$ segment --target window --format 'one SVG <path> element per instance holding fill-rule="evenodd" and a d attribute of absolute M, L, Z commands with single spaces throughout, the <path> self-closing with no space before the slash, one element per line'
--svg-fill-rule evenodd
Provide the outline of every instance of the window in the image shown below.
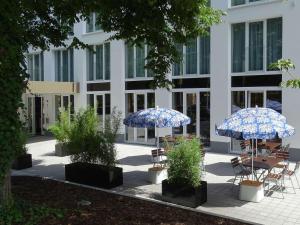
<path fill-rule="evenodd" d="M 231 5 L 234 6 L 242 5 L 251 3 L 259 1 L 262 1 L 260 0 L 231 0 Z"/>
<path fill-rule="evenodd" d="M 57 50 L 54 52 L 55 60 L 55 79 L 56 81 L 69 82 L 73 82 L 74 80 L 74 60 L 73 49 L 69 49 L 67 50 Z"/>
<path fill-rule="evenodd" d="M 244 72 L 245 70 L 245 23 L 238 23 L 240 24 L 236 24 L 232 25 L 232 72 Z"/>
<path fill-rule="evenodd" d="M 271 19 L 267 20 L 267 65 L 269 65 L 274 62 L 282 58 L 282 18 L 274 18 L 276 19 Z"/>
<path fill-rule="evenodd" d="M 252 71 L 259 70 L 263 70 L 263 22 L 255 22 L 249 24 L 249 70 Z"/>
<path fill-rule="evenodd" d="M 265 21 L 252 22 L 248 23 L 240 23 L 232 25 L 232 72 L 235 73 L 259 71 L 269 71 L 269 65 L 282 57 L 282 18 L 276 18 L 274 19 L 269 19 Z"/>
<path fill-rule="evenodd" d="M 125 44 L 125 64 L 126 78 L 134 78 L 153 77 L 153 75 L 154 75 L 152 71 L 145 69 L 147 52 L 149 52 L 150 48 L 150 47 L 146 45 L 138 46 L 133 46 L 129 44 Z"/>
<path fill-rule="evenodd" d="M 202 74 L 209 74 L 210 72 L 210 36 L 208 35 L 209 36 L 204 36 L 202 37 L 189 40 L 187 44 L 185 45 L 180 44 L 176 44 L 176 48 L 179 56 L 182 60 L 181 59 L 180 63 L 175 63 L 173 66 L 173 76 L 187 75 Z"/>
<path fill-rule="evenodd" d="M 30 76 L 29 79 L 33 81 L 44 81 L 44 59 L 43 52 L 36 54 L 28 54 L 27 57 L 27 68 L 29 76 Z"/>
<path fill-rule="evenodd" d="M 86 33 L 93 32 L 101 30 L 101 28 L 100 24 L 99 24 L 96 22 L 98 14 L 99 13 L 91 13 L 89 16 L 89 18 L 86 23 Z"/>
<path fill-rule="evenodd" d="M 106 44 L 92 46 L 90 47 L 94 50 L 87 49 L 87 79 L 88 81 L 99 80 L 110 80 L 110 43 L 104 43 Z"/>

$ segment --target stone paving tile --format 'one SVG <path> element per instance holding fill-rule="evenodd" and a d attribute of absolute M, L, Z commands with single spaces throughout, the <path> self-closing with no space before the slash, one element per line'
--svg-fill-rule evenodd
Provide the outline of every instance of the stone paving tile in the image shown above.
<path fill-rule="evenodd" d="M 206 169 L 205 179 L 208 183 L 208 202 L 202 206 L 196 208 L 202 211 L 216 213 L 220 215 L 228 216 L 249 221 L 255 223 L 275 225 L 290 224 L 300 224 L 300 189 L 296 189 L 296 194 L 289 193 L 293 191 L 290 187 L 287 194 L 284 194 L 284 199 L 281 198 L 281 193 L 273 192 L 269 197 L 265 197 L 262 202 L 258 203 L 247 202 L 238 200 L 238 193 L 239 189 L 236 184 L 232 189 L 233 171 L 230 164 L 230 159 L 234 157 L 233 155 L 214 154 L 208 152 L 205 159 Z M 147 170 L 152 166 L 151 161 L 150 153 L 153 147 L 145 146 L 122 144 L 117 144 L 117 156 L 124 173 L 124 185 L 120 187 L 115 188 L 114 191 L 143 197 L 160 199 L 161 193 L 161 185 L 148 184 Z M 13 175 L 36 175 L 49 177 L 64 180 L 64 165 L 70 162 L 70 157 L 57 157 L 53 155 L 54 150 L 55 140 L 38 140 L 38 142 L 32 141 L 28 145 L 29 151 L 33 156 L 33 168 L 28 169 L 21 171 L 14 171 Z"/>

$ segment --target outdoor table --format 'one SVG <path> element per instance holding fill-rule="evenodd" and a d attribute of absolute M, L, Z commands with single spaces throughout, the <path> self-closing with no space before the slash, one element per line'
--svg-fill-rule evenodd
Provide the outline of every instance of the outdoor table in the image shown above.
<path fill-rule="evenodd" d="M 255 157 L 254 156 L 253 162 L 255 176 L 258 182 L 261 177 L 262 176 L 267 172 L 269 173 L 277 164 L 283 161 L 283 159 L 278 158 L 274 157 L 259 156 Z M 248 159 L 244 161 L 243 160 L 242 164 L 244 167 L 248 167 L 251 168 L 252 166 L 252 159 Z M 264 170 L 258 178 L 256 174 L 255 171 L 255 170 L 259 170 L 257 169 L 262 169 Z"/>

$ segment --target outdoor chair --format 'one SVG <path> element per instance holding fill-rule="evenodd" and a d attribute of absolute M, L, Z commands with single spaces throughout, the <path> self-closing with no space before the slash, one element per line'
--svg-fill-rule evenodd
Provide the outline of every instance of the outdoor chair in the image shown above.
<path fill-rule="evenodd" d="M 284 151 L 280 150 L 282 151 L 277 151 L 275 157 L 283 160 L 284 161 L 280 163 L 275 166 L 275 168 L 280 169 L 288 169 L 289 165 L 289 153 L 288 151 Z"/>
<path fill-rule="evenodd" d="M 264 188 L 267 181 L 268 183 L 268 189 L 267 193 L 270 193 L 270 183 L 274 183 L 276 187 L 276 189 L 274 191 L 280 192 L 282 194 L 282 198 L 284 198 L 283 191 L 284 176 L 283 171 L 279 173 L 270 173 L 265 177 L 264 182 Z"/>
<path fill-rule="evenodd" d="M 284 169 L 284 178 L 287 177 L 288 177 L 291 182 L 293 190 L 294 190 L 294 193 L 296 193 L 294 185 L 294 184 L 292 179 L 293 175 L 296 180 L 298 187 L 299 189 L 300 187 L 298 179 L 297 174 L 299 171 L 300 166 L 300 162 L 297 162 L 295 166 L 294 170 Z"/>
<path fill-rule="evenodd" d="M 233 188 L 236 180 L 238 179 L 240 180 L 239 182 L 240 184 L 243 180 L 246 175 L 247 179 L 249 179 L 250 174 L 251 176 L 251 171 L 250 171 L 243 167 L 243 166 L 240 162 L 238 158 L 239 157 L 234 157 L 236 158 L 231 159 L 231 163 L 234 173 L 235 177 L 232 184 L 232 188 Z"/>
<path fill-rule="evenodd" d="M 250 150 L 250 141 L 248 140 L 243 140 L 241 141 L 240 142 L 240 146 L 243 152 L 247 152 L 247 154 Z"/>
<path fill-rule="evenodd" d="M 166 155 L 166 153 L 163 148 L 162 150 L 160 147 L 160 150 L 159 148 L 157 152 L 157 149 L 152 150 L 151 153 L 152 157 L 152 161 L 155 167 L 158 163 L 161 166 L 165 166 L 167 162 Z"/>

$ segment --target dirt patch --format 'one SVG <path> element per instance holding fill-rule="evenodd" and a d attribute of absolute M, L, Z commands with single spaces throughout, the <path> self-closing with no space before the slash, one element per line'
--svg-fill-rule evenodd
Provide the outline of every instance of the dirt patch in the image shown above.
<path fill-rule="evenodd" d="M 35 177 L 12 177 L 12 188 L 14 196 L 34 204 L 44 204 L 49 207 L 53 208 L 66 209 L 65 215 L 63 219 L 53 218 L 47 218 L 40 224 L 47 225 L 112 225 L 148 225 L 152 224 L 167 225 L 241 225 L 245 223 L 204 214 L 162 205 L 157 203 L 153 203 L 137 199 L 104 192 L 46 179 Z M 90 205 L 81 203 L 85 203 L 90 202 Z"/>

